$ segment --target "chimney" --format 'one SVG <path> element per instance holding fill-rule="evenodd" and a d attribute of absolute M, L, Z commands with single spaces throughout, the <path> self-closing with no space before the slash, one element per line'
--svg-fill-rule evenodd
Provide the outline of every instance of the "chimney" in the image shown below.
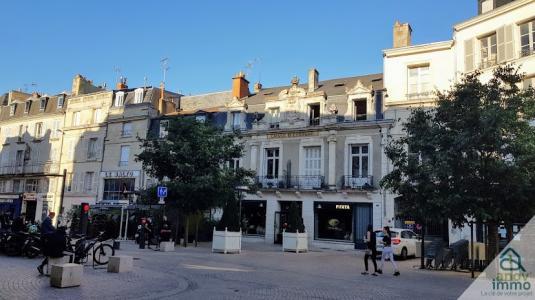
<path fill-rule="evenodd" d="M 158 100 L 158 110 L 161 115 L 165 114 L 164 113 L 164 94 L 165 86 L 163 82 L 161 82 L 160 85 L 160 96 Z"/>
<path fill-rule="evenodd" d="M 128 88 L 127 83 L 127 78 L 121 76 L 119 81 L 116 86 L 117 90 L 127 89 Z"/>
<path fill-rule="evenodd" d="M 318 82 L 319 80 L 319 73 L 315 68 L 311 68 L 308 73 L 308 92 L 312 92 L 319 88 Z"/>
<path fill-rule="evenodd" d="M 245 97 L 249 96 L 249 85 L 248 87 L 249 81 L 248 82 L 245 78 L 245 74 L 244 73 L 240 71 L 233 79 L 232 88 L 232 96 L 241 99 Z"/>
<path fill-rule="evenodd" d="M 260 82 L 256 82 L 254 85 L 254 93 L 259 93 L 262 89 L 262 84 Z"/>
<path fill-rule="evenodd" d="M 393 32 L 393 48 L 397 48 L 406 47 L 411 45 L 411 39 L 412 29 L 409 23 L 406 23 L 402 24 L 398 21 L 396 21 L 394 25 Z"/>

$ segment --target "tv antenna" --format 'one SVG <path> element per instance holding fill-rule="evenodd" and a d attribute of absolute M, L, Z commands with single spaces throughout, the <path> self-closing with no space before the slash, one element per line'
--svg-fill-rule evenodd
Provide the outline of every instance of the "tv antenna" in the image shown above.
<path fill-rule="evenodd" d="M 169 60 L 166 56 L 164 59 L 163 57 L 160 61 L 163 74 L 163 81 L 164 85 L 166 81 L 166 75 L 167 71 L 171 68 L 168 65 Z"/>
<path fill-rule="evenodd" d="M 249 76 L 252 71 L 254 67 L 260 64 L 261 60 L 260 58 L 255 58 L 252 60 L 248 61 L 246 65 L 244 67 L 246 76 Z M 260 75 L 258 76 L 260 77 Z M 260 82 L 260 78 L 259 79 Z"/>
<path fill-rule="evenodd" d="M 33 82 L 29 84 L 27 83 L 24 84 L 24 92 L 28 92 L 28 87 L 30 86 L 32 91 L 35 91 L 37 84 L 38 83 Z"/>
<path fill-rule="evenodd" d="M 117 78 L 118 82 L 122 79 L 122 72 L 119 66 L 115 66 L 114 68 L 114 72 L 117 74 Z"/>

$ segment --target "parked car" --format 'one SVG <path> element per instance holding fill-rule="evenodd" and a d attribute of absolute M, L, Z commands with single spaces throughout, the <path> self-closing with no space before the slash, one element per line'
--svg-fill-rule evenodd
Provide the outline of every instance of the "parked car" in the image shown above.
<path fill-rule="evenodd" d="M 416 243 L 419 239 L 419 236 L 411 230 L 399 228 L 391 228 L 390 230 L 392 235 L 391 238 L 394 255 L 400 257 L 401 259 L 405 259 L 410 256 L 415 256 L 416 252 Z M 382 240 L 384 235 L 382 231 L 378 230 L 375 231 L 376 237 L 376 248 L 378 253 L 382 253 L 383 245 Z"/>

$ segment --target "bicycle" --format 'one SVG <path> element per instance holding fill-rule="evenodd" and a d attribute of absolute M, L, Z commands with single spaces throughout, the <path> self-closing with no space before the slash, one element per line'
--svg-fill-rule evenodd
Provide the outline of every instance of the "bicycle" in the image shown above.
<path fill-rule="evenodd" d="M 73 255 L 72 262 L 79 264 L 84 264 L 88 262 L 90 253 L 92 254 L 93 258 L 93 264 L 104 265 L 108 264 L 110 257 L 115 255 L 115 250 L 112 245 L 103 242 L 107 240 L 103 231 L 94 239 L 88 239 L 84 236 L 80 235 L 78 240 L 74 241 L 69 236 L 67 239 L 67 252 L 71 252 Z"/>

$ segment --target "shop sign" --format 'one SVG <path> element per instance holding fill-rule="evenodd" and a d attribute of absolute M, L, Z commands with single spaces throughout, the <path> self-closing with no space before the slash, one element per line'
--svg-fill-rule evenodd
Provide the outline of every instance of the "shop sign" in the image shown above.
<path fill-rule="evenodd" d="M 319 132 L 315 131 L 311 132 L 293 132 L 279 133 L 275 133 L 267 134 L 267 138 L 270 139 L 290 138 L 303 137 L 314 136 L 318 136 L 319 134 Z"/>
<path fill-rule="evenodd" d="M 35 201 L 37 200 L 37 196 L 36 193 L 23 193 L 23 200 L 26 201 Z"/>
<path fill-rule="evenodd" d="M 134 177 L 138 177 L 140 172 L 138 171 L 102 171 L 101 173 L 101 177 L 112 178 L 121 178 Z"/>
<path fill-rule="evenodd" d="M 350 210 L 350 205 L 346 204 L 338 204 L 334 207 L 337 209 L 346 210 Z"/>
<path fill-rule="evenodd" d="M 404 224 L 409 225 L 414 225 L 415 223 L 415 221 L 406 220 L 405 222 L 404 220 Z"/>
<path fill-rule="evenodd" d="M 0 199 L 0 203 L 13 203 L 13 199 Z"/>

